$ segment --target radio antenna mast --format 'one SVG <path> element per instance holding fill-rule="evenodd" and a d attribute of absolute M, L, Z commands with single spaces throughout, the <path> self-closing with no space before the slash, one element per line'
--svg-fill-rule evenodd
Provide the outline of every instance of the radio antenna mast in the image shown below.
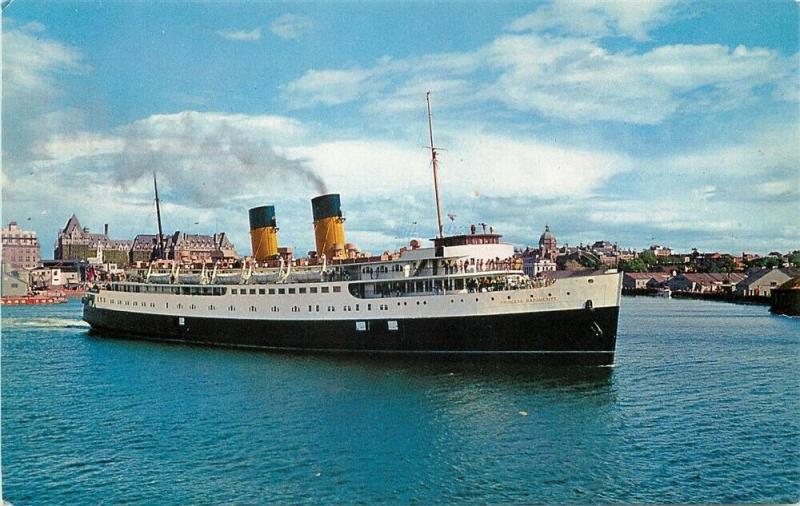
<path fill-rule="evenodd" d="M 432 126 L 432 118 L 430 98 L 431 93 L 429 90 L 426 95 L 428 114 L 429 125 L 430 143 L 434 184 L 435 197 L 437 213 L 438 227 L 438 235 L 440 239 L 444 237 L 442 216 L 439 189 L 438 165 L 437 154 L 437 149 L 434 144 L 434 140 Z"/>
<path fill-rule="evenodd" d="M 160 211 L 160 206 L 158 194 L 156 175 L 154 170 L 153 174 L 155 197 L 155 201 L 157 214 L 158 232 L 158 254 L 157 259 L 161 260 L 164 256 L 164 249 L 163 240 L 162 225 Z"/>

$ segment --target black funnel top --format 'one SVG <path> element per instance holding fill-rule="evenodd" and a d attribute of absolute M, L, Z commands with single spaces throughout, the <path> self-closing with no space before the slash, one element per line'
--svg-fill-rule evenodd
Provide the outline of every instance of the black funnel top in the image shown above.
<path fill-rule="evenodd" d="M 331 217 L 341 217 L 342 215 L 341 211 L 340 196 L 339 194 L 327 194 L 311 199 L 313 216 L 314 221 Z"/>
<path fill-rule="evenodd" d="M 250 230 L 266 227 L 276 227 L 276 219 L 274 206 L 270 205 L 262 206 L 250 209 L 249 214 Z"/>

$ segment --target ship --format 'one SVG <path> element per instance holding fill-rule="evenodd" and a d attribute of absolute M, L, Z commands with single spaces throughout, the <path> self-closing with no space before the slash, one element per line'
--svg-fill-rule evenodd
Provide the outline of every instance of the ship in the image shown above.
<path fill-rule="evenodd" d="M 559 364 L 614 365 L 622 279 L 615 270 L 555 279 L 526 275 L 512 245 L 492 229 L 453 235 L 444 235 L 439 190 L 437 149 L 434 144 L 429 93 L 427 99 L 431 157 L 439 234 L 425 247 L 416 240 L 394 255 L 356 256 L 346 240 L 340 193 L 330 193 L 311 198 L 316 254 L 309 266 L 279 259 L 277 218 L 274 205 L 259 206 L 248 210 L 254 262 L 235 272 L 202 269 L 201 273 L 147 273 L 142 279 L 116 282 L 89 290 L 83 299 L 83 317 L 96 335 L 208 345 L 264 349 L 284 352 L 419 356 Z"/>

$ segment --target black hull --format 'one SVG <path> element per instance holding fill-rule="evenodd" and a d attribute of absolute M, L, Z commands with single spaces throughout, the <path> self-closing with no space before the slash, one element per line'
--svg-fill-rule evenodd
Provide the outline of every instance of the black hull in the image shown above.
<path fill-rule="evenodd" d="M 619 307 L 483 316 L 426 318 L 415 319 L 298 321 L 231 319 L 196 317 L 184 317 L 182 325 L 178 317 L 105 310 L 85 305 L 84 318 L 98 335 L 209 345 L 248 347 L 285 351 L 387 354 L 424 354 L 430 356 L 504 359 L 512 361 L 570 364 L 613 365 Z M 366 330 L 357 330 L 356 321 L 365 322 Z M 390 322 L 396 322 L 396 330 L 390 330 Z"/>

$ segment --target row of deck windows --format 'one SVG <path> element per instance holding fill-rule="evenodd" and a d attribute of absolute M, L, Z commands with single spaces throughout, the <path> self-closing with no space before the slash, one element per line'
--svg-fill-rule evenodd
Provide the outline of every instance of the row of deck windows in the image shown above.
<path fill-rule="evenodd" d="M 103 297 L 99 297 L 98 302 L 107 302 L 110 304 L 131 305 L 131 301 L 117 301 Z M 349 312 L 362 310 L 360 304 L 353 305 L 342 305 L 342 311 Z M 320 305 L 308 305 L 308 312 L 320 312 Z M 379 304 L 376 309 L 383 311 L 389 309 L 389 304 Z M 268 309 L 272 312 L 280 312 L 280 306 L 272 306 Z M 330 305 L 326 307 L 327 312 L 335 312 L 337 307 Z M 236 312 L 236 305 L 229 305 L 226 309 L 230 312 Z M 296 313 L 301 311 L 300 306 L 292 306 L 291 311 Z M 258 312 L 257 306 L 252 305 L 248 308 L 250 312 Z M 188 306 L 190 310 L 195 310 L 198 308 L 194 303 Z M 214 312 L 216 305 L 208 305 L 207 309 Z M 372 304 L 366 304 L 366 311 L 372 311 Z M 183 304 L 177 304 L 176 309 L 183 309 Z M 132 305 L 137 306 L 140 304 L 136 301 L 132 301 Z M 146 307 L 147 303 L 141 301 L 141 307 Z M 155 303 L 150 302 L 149 306 L 155 308 Z M 165 303 L 165 308 L 169 309 L 169 303 Z M 421 303 L 417 301 L 417 306 Z M 423 301 L 422 304 L 428 304 Z"/>
<path fill-rule="evenodd" d="M 315 294 L 319 292 L 324 293 L 328 293 L 331 291 L 330 287 L 324 286 L 322 287 L 315 287 L 283 288 L 272 288 L 266 289 L 262 288 L 258 289 L 252 288 L 243 288 L 239 289 L 235 288 L 231 289 L 231 295 L 270 295 L 299 294 L 304 294 L 308 293 Z M 333 293 L 341 293 L 341 286 L 333 286 L 332 289 Z"/>
<path fill-rule="evenodd" d="M 158 293 L 180 295 L 205 295 L 218 296 L 225 295 L 227 291 L 227 287 L 214 286 L 180 286 L 158 285 L 143 285 L 111 284 L 108 289 L 114 291 L 132 293 Z M 277 294 L 282 295 L 286 294 L 327 293 L 331 292 L 331 287 L 324 286 L 322 287 L 274 288 L 231 288 L 231 295 L 273 295 Z M 332 293 L 341 293 L 341 286 L 332 286 Z"/>

